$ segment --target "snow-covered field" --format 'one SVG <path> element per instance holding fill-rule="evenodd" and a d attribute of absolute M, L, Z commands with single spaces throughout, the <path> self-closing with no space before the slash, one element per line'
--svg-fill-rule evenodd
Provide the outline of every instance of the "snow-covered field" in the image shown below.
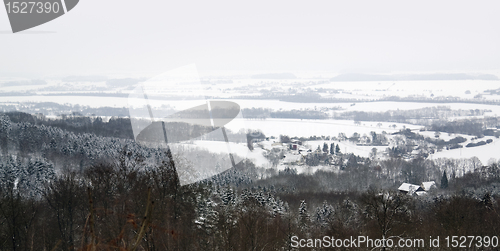
<path fill-rule="evenodd" d="M 52 102 L 60 104 L 65 104 L 87 106 L 96 108 L 99 107 L 127 107 L 127 98 L 111 97 L 104 97 L 82 96 L 43 96 L 4 96 L 0 97 L 0 103 L 25 102 Z"/>
<path fill-rule="evenodd" d="M 448 107 L 453 110 L 473 110 L 477 109 L 482 110 L 491 110 L 491 112 L 486 112 L 484 116 L 500 116 L 500 106 L 494 105 L 481 104 L 459 103 L 437 103 L 403 102 L 391 102 L 388 101 L 384 102 L 363 102 L 357 103 L 353 106 L 344 105 L 346 110 L 354 111 L 377 112 L 384 112 L 388 110 L 408 110 L 419 109 L 428 107 L 432 107 L 443 106 Z"/>
<path fill-rule="evenodd" d="M 441 139 L 447 141 L 456 137 L 463 137 L 467 139 L 468 141 L 467 143 L 471 142 L 469 140 L 475 136 L 473 136 L 462 134 L 450 134 L 442 132 L 443 133 L 439 133 L 439 137 L 437 138 L 435 136 L 435 132 L 433 131 L 420 131 L 416 133 L 425 136 L 423 137 L 428 137 L 433 139 Z"/>
<path fill-rule="evenodd" d="M 453 96 L 472 100 L 476 94 L 482 94 L 487 100 L 500 100 L 500 95 L 484 95 L 484 90 L 500 89 L 500 81 L 467 80 L 455 81 L 376 81 L 354 82 L 330 82 L 325 79 L 301 79 L 279 80 L 247 79 L 235 79 L 231 82 L 227 81 L 210 80 L 210 84 L 204 84 L 206 95 L 211 94 L 222 97 L 259 94 L 261 90 L 273 91 L 273 89 L 284 91 L 294 89 L 300 92 L 306 90 L 315 91 L 322 87 L 324 97 L 347 98 L 378 98 L 392 96 L 404 97 L 413 95 L 423 97 Z M 339 133 L 343 133 L 348 137 L 357 132 L 362 136 L 373 131 L 379 134 L 384 131 L 389 134 L 405 128 L 417 130 L 422 126 L 407 124 L 383 122 L 363 122 L 356 124 L 349 120 L 320 120 L 276 119 L 256 120 L 238 119 L 225 126 L 233 131 L 237 132 L 243 129 L 261 130 L 267 137 L 283 135 L 303 137 L 316 136 L 332 136 L 337 137 Z M 460 103 L 383 102 L 327 103 L 297 103 L 272 100 L 233 99 L 231 101 L 238 103 L 241 108 L 268 108 L 276 110 L 319 110 L 323 108 L 335 108 L 332 112 L 358 111 L 371 112 L 384 112 L 390 110 L 410 110 L 430 107 L 445 106 L 455 110 L 492 110 L 483 116 L 500 116 L 500 106 L 495 105 Z M 127 107 L 136 103 L 143 104 L 124 97 L 60 96 L 37 96 L 0 96 L 0 104 L 12 104 L 20 102 L 48 102 L 95 107 Z M 50 88 L 61 88 L 62 92 L 66 91 L 77 92 L 89 90 L 93 88 L 108 88 L 105 82 L 64 83 L 58 80 L 47 80 L 45 85 L 0 86 L 0 92 L 46 90 L 39 93 L 47 94 L 51 93 Z M 483 163 L 487 163 L 490 158 L 500 152 L 500 142 L 493 138 L 493 143 L 484 146 L 451 150 L 444 150 L 433 155 L 433 158 L 446 157 L 456 158 L 477 156 Z M 181 110 L 204 104 L 206 100 L 156 100 L 150 99 L 149 104 L 156 108 L 167 106 L 172 109 Z M 240 156 L 252 158 L 258 166 L 269 166 L 269 162 L 262 155 L 263 150 L 258 148 L 249 154 L 245 144 L 230 143 L 230 148 Z M 373 146 L 358 146 L 346 141 L 340 142 L 341 152 L 351 152 L 367 158 Z M 225 142 L 195 141 L 193 145 L 215 152 L 227 152 L 227 146 Z M 472 136 L 441 133 L 440 139 L 448 140 L 461 135 L 469 140 L 463 144 L 469 143 Z M 307 142 L 313 150 L 324 141 L 311 141 Z M 426 136 L 434 138 L 434 132 L 418 132 Z M 375 147 L 381 152 L 387 147 Z M 13 81 L 5 79 L 1 82 Z M 128 92 L 123 88 L 123 94 Z M 459 119 L 456 117 L 448 119 Z"/>
<path fill-rule="evenodd" d="M 235 159 L 238 163 L 243 157 L 253 161 L 256 166 L 267 168 L 271 168 L 272 164 L 262 155 L 266 150 L 256 146 L 253 151 L 249 151 L 246 144 L 229 143 L 230 150 L 225 142 L 215 141 L 193 141 L 191 146 L 200 149 L 216 153 L 227 153 L 230 151 L 236 155 Z M 483 164 L 487 164 L 492 161 L 496 161 L 500 159 L 500 140 L 493 137 L 486 137 L 480 140 L 494 139 L 492 143 L 483 146 L 449 150 L 444 149 L 428 157 L 432 159 L 445 158 L 453 158 L 457 159 L 464 158 L 478 157 Z M 328 143 L 329 148 L 331 143 L 339 146 L 342 153 L 352 153 L 359 156 L 366 157 L 370 157 L 371 149 L 375 147 L 378 151 L 379 157 L 383 157 L 382 153 L 386 150 L 387 146 L 359 146 L 347 141 L 317 140 L 319 141 L 310 141 L 304 142 L 304 147 L 314 150 L 318 147 L 322 148 L 324 143 Z M 304 167 L 296 167 L 299 172 L 312 172 L 326 168 L 330 171 L 331 167 L 322 167 L 320 166 L 313 169 Z M 277 169 L 283 169 L 289 166 L 282 166 Z M 469 140 L 462 145 L 464 145 L 470 142 Z"/>
<path fill-rule="evenodd" d="M 459 103 L 438 103 L 404 102 L 393 102 L 389 101 L 379 102 L 359 102 L 354 105 L 350 103 L 302 103 L 288 102 L 276 100 L 259 100 L 237 99 L 227 99 L 238 104 L 243 108 L 267 108 L 277 110 L 319 110 L 322 108 L 339 108 L 341 109 L 333 112 L 358 111 L 371 112 L 384 112 L 390 110 L 410 110 L 431 107 L 444 106 L 454 110 L 473 110 L 477 109 L 482 110 L 491 110 L 491 112 L 486 112 L 484 116 L 500 116 L 500 106 L 483 104 Z M 143 102 L 136 102 L 124 97 L 105 97 L 83 96 L 0 96 L 0 104 L 23 102 L 52 102 L 62 104 L 66 104 L 87 106 L 96 108 L 99 107 L 127 107 L 136 104 L 143 104 Z M 151 99 L 147 102 L 153 107 L 169 106 L 177 110 L 184 110 L 205 103 L 205 100 L 155 100 Z"/>
<path fill-rule="evenodd" d="M 492 138 L 493 142 L 489 144 L 477 147 L 461 148 L 462 149 L 445 150 L 436 153 L 430 156 L 430 157 L 434 159 L 439 158 L 465 158 L 478 157 L 484 165 L 489 163 L 490 159 L 494 159 L 496 160 L 500 159 L 500 140 L 493 137 L 484 137 L 486 138 L 480 139 L 485 141 Z M 463 145 L 470 143 L 470 141 L 466 141 Z"/>
<path fill-rule="evenodd" d="M 339 82 L 334 82 L 309 86 L 312 88 L 339 89 L 350 92 L 353 94 L 361 96 L 367 95 L 375 97 L 394 96 L 405 96 L 416 95 L 428 97 L 432 94 L 435 96 L 452 96 L 472 99 L 476 94 L 480 94 L 487 90 L 496 89 L 500 88 L 500 81 L 496 80 L 433 80 L 427 81 L 361 81 Z M 466 94 L 466 90 L 470 92 L 470 94 Z M 496 99 L 500 98 L 498 95 Z"/>
<path fill-rule="evenodd" d="M 320 141 L 308 141 L 304 143 L 305 146 L 313 150 L 317 149 L 318 146 L 322 149 L 324 143 L 327 143 L 329 148 L 331 143 L 334 143 L 335 145 L 339 145 L 340 151 L 343 153 L 352 153 L 359 156 L 364 157 L 369 157 L 371 152 L 372 148 L 376 148 L 378 153 L 381 153 L 385 151 L 388 146 L 359 146 L 350 142 L 346 141 L 324 141 L 318 140 Z"/>
<path fill-rule="evenodd" d="M 478 94 L 482 94 L 486 90 L 496 89 L 500 88 L 500 80 L 438 80 L 416 81 L 357 81 L 333 82 L 323 78 L 274 79 L 252 79 L 248 78 L 237 78 L 230 80 L 227 78 L 204 78 L 200 86 L 206 94 L 215 94 L 218 96 L 230 93 L 232 95 L 247 95 L 250 93 L 259 93 L 260 90 L 288 90 L 289 88 L 296 89 L 300 91 L 305 89 L 316 90 L 320 88 L 327 91 L 334 90 L 339 92 L 331 95 L 338 97 L 345 95 L 381 97 L 388 96 L 407 96 L 414 95 L 430 97 L 431 93 L 435 96 L 453 96 L 463 98 L 472 98 Z M 92 81 L 81 80 L 67 81 L 60 79 L 44 79 L 45 84 L 33 85 L 28 85 L 29 79 L 10 79 L 0 78 L 0 87 L 5 83 L 20 81 L 23 85 L 22 90 L 37 92 L 41 90 L 50 93 L 69 91 L 92 90 L 88 87 L 102 87 L 111 92 L 123 89 L 114 85 L 107 85 L 105 76 L 101 79 Z M 0 92 L 15 91 L 21 90 L 18 85 L 14 88 L 3 86 Z M 144 77 L 136 78 L 145 83 L 158 77 L 158 76 L 152 78 Z M 118 79 L 114 79 L 116 83 Z"/>
<path fill-rule="evenodd" d="M 337 137 L 339 133 L 344 133 L 348 138 L 355 132 L 359 133 L 362 137 L 364 133 L 368 135 L 372 131 L 379 133 L 385 132 L 390 133 L 401 130 L 403 127 L 413 129 L 420 129 L 421 126 L 399 123 L 380 122 L 381 126 L 377 126 L 378 122 L 363 122 L 359 125 L 357 125 L 351 120 L 323 120 L 279 119 L 267 119 L 265 120 L 244 120 L 236 125 L 244 124 L 245 127 L 249 129 L 258 130 L 262 131 L 267 137 L 272 136 L 279 137 L 279 135 L 284 135 L 301 137 L 318 136 L 333 136 Z M 236 132 L 242 128 L 233 127 L 232 123 L 229 123 L 226 127 Z M 395 129 L 392 125 L 396 125 Z"/>
<path fill-rule="evenodd" d="M 256 148 L 252 151 L 249 151 L 247 144 L 239 144 L 230 142 L 229 144 L 230 150 L 229 151 L 227 146 L 226 142 L 216 141 L 193 141 L 193 144 L 201 149 L 212 152 L 219 153 L 227 153 L 230 151 L 237 156 L 235 156 L 235 161 L 239 161 L 242 158 L 246 158 L 252 161 L 256 166 L 268 168 L 272 166 L 267 159 L 263 155 L 264 150 L 260 148 Z"/>

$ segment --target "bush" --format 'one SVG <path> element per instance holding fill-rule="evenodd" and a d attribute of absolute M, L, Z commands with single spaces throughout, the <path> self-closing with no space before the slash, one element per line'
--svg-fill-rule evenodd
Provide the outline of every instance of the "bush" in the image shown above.
<path fill-rule="evenodd" d="M 488 144 L 484 141 L 479 141 L 481 142 L 474 143 L 470 143 L 465 146 L 467 147 L 475 147 L 484 145 Z"/>

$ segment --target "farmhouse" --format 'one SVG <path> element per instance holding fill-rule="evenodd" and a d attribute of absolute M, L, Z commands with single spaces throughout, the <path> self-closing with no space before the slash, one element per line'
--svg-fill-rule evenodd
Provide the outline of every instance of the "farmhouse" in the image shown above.
<path fill-rule="evenodd" d="M 434 181 L 431 181 L 427 182 L 422 182 L 422 186 L 421 187 L 426 191 L 428 191 L 434 188 L 436 188 L 436 185 Z"/>
<path fill-rule="evenodd" d="M 300 154 L 287 154 L 284 159 L 283 162 L 283 164 L 296 165 L 302 164 L 304 159 L 302 155 Z"/>
<path fill-rule="evenodd" d="M 300 140 L 296 139 L 292 139 L 290 144 L 289 145 L 289 149 L 293 150 L 297 150 L 299 147 L 300 145 L 301 147 L 302 143 Z"/>
<path fill-rule="evenodd" d="M 301 155 L 306 156 L 313 151 L 310 149 L 308 149 L 304 147 L 300 147 L 298 150 L 298 151 Z"/>
<path fill-rule="evenodd" d="M 424 190 L 421 186 L 420 186 L 408 183 L 404 183 L 397 189 L 401 192 L 409 195 L 418 194 L 416 195 L 421 195 L 426 192 Z"/>

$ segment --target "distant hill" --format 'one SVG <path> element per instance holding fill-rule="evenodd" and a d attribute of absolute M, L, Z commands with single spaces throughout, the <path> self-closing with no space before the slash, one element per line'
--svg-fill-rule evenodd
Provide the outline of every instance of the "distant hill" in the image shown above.
<path fill-rule="evenodd" d="M 126 78 L 122 79 L 109 79 L 106 81 L 106 85 L 109 87 L 122 87 L 131 86 L 135 85 L 143 80 L 131 78 Z"/>
<path fill-rule="evenodd" d="M 348 73 L 350 74 L 342 74 L 335 77 L 330 80 L 337 82 L 348 81 L 414 81 L 437 80 L 499 80 L 496 75 L 488 74 L 481 74 L 473 75 L 461 73 L 446 73 L 424 74 L 395 75 L 388 75 L 366 74 Z"/>
<path fill-rule="evenodd" d="M 251 78 L 254 79 L 295 79 L 297 78 L 294 74 L 290 73 L 269 73 L 267 74 L 260 74 L 252 75 Z"/>
<path fill-rule="evenodd" d="M 109 79 L 105 76 L 67 76 L 62 79 L 63 82 L 102 82 L 107 80 Z"/>
<path fill-rule="evenodd" d="M 32 80 L 28 81 L 13 81 L 2 83 L 0 83 L 0 86 L 6 87 L 11 86 L 21 86 L 38 85 L 46 85 L 47 83 L 43 80 Z"/>

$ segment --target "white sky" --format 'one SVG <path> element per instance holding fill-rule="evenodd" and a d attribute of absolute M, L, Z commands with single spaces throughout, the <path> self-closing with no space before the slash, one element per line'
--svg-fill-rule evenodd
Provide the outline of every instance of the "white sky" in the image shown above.
<path fill-rule="evenodd" d="M 290 71 L 377 72 L 414 71 L 458 71 L 473 72 L 496 71 L 500 70 L 500 1 L 281 1 L 212 1 L 187 1 L 143 0 L 139 1 L 97 0 L 81 0 L 77 6 L 67 14 L 53 21 L 20 34 L 12 34 L 5 10 L 0 8 L 0 77 L 40 77 L 58 75 L 124 74 L 152 76 L 186 64 L 195 63 L 201 73 L 216 71 L 258 71 L 277 72 Z"/>

